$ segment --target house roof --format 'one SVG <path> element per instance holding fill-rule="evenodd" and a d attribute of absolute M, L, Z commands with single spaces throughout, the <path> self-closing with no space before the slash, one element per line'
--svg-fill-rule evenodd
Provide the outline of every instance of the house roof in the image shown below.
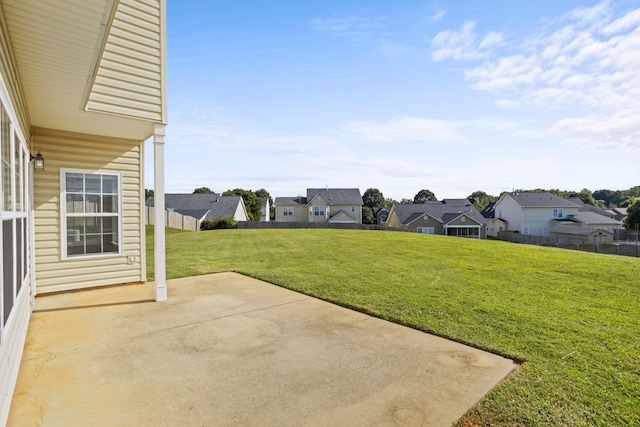
<path fill-rule="evenodd" d="M 232 216 L 235 214 L 239 204 L 242 204 L 242 196 L 224 196 L 214 193 L 210 194 L 206 193 L 197 193 L 195 194 L 165 194 L 165 208 L 180 213 L 184 215 L 193 216 L 201 220 L 206 212 L 206 219 L 215 220 L 221 217 L 228 216 Z M 145 201 L 146 206 L 154 206 L 154 198 L 150 197 Z"/>
<path fill-rule="evenodd" d="M 628 215 L 626 207 L 617 207 L 615 208 L 611 208 L 610 210 L 615 213 L 622 215 Z"/>
<path fill-rule="evenodd" d="M 598 214 L 594 212 L 587 211 L 587 212 L 580 211 L 576 214 L 570 216 L 583 224 L 595 224 L 617 226 L 621 225 L 621 221 L 616 220 L 612 218 Z"/>
<path fill-rule="evenodd" d="M 603 209 L 588 204 L 583 201 L 578 197 L 570 197 L 566 199 L 574 203 L 579 206 L 579 212 L 593 212 L 600 215 L 612 218 L 614 215 L 613 213 Z"/>
<path fill-rule="evenodd" d="M 307 198 L 302 196 L 298 196 L 294 197 L 276 197 L 274 201 L 274 205 L 276 206 L 289 205 L 306 205 L 307 203 Z"/>
<path fill-rule="evenodd" d="M 585 236 L 596 234 L 600 234 L 604 233 L 609 234 L 613 234 L 606 230 L 598 229 L 594 229 L 586 227 L 559 226 L 551 229 L 550 233 L 567 234 Z"/>
<path fill-rule="evenodd" d="M 486 218 L 495 218 L 495 202 L 490 202 L 481 212 L 482 215 Z"/>
<path fill-rule="evenodd" d="M 343 205 L 362 206 L 363 204 L 362 197 L 359 189 L 355 188 L 329 188 L 325 189 L 307 189 L 307 199 L 309 202 L 319 195 L 320 195 L 327 201 L 329 205 Z"/>
<path fill-rule="evenodd" d="M 560 208 L 575 208 L 579 206 L 574 203 L 548 192 L 512 192 L 507 194 L 510 196 L 522 207 L 537 207 Z"/>
<path fill-rule="evenodd" d="M 444 199 L 441 201 L 430 201 L 420 204 L 398 204 L 394 205 L 393 209 L 400 222 L 404 225 L 408 225 L 422 216 L 426 214 L 445 224 L 450 222 L 464 214 L 481 224 L 485 224 L 486 220 L 467 199 Z"/>

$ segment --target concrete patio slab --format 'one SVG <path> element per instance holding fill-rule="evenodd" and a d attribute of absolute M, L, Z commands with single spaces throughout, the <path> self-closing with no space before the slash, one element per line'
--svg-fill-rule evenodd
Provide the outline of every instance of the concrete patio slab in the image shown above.
<path fill-rule="evenodd" d="M 29 328 L 23 359 L 8 422 L 9 426 L 170 426 L 447 426 L 459 419 L 468 409 L 516 367 L 508 359 L 375 318 L 231 272 L 169 281 L 169 301 L 153 302 L 153 284 L 123 286 L 38 297 Z"/>

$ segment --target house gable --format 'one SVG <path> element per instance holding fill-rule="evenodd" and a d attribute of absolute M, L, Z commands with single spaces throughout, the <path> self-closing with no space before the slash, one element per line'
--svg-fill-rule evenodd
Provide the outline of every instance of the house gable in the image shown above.
<path fill-rule="evenodd" d="M 339 212 L 329 218 L 328 222 L 331 223 L 353 223 L 353 224 L 357 223 L 357 219 L 350 215 L 346 212 L 344 210 L 340 210 Z"/>

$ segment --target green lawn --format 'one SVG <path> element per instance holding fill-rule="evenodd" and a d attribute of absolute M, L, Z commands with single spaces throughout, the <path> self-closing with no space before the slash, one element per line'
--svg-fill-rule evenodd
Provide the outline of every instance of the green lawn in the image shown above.
<path fill-rule="evenodd" d="M 330 230 L 221 230 L 195 233 L 167 229 L 167 277 L 171 278 L 232 270 L 419 329 L 524 361 L 521 367 L 471 410 L 462 421 L 461 425 L 550 425 L 583 426 L 640 425 L 640 259 L 498 242 L 394 232 Z M 148 271 L 152 273 L 152 231 L 148 228 Z"/>

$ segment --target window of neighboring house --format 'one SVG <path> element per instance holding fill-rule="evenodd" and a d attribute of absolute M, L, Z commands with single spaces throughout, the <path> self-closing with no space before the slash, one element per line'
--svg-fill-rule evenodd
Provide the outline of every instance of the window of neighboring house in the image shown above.
<path fill-rule="evenodd" d="M 283 213 L 284 216 L 292 216 L 293 214 L 293 208 L 291 207 L 285 207 Z"/>
<path fill-rule="evenodd" d="M 315 206 L 314 209 L 314 215 L 317 216 L 325 216 L 325 207 L 323 206 Z"/>
<path fill-rule="evenodd" d="M 544 227 L 543 230 L 543 236 L 548 237 L 549 235 L 549 229 L 548 227 Z"/>
<path fill-rule="evenodd" d="M 529 233 L 529 227 L 523 227 L 522 234 L 524 235 L 528 235 Z"/>
<path fill-rule="evenodd" d="M 435 234 L 435 230 L 434 227 L 417 227 L 417 232 L 427 234 Z"/>
<path fill-rule="evenodd" d="M 68 170 L 62 169 L 61 173 L 62 191 L 61 199 L 67 201 L 62 205 L 63 231 L 62 238 L 63 258 L 97 255 L 117 254 L 121 253 L 121 225 L 122 221 L 121 196 L 121 173 Z"/>
<path fill-rule="evenodd" d="M 557 218 L 558 219 L 563 218 L 563 210 L 560 208 L 554 208 L 553 211 L 553 218 Z"/>
<path fill-rule="evenodd" d="M 354 212 L 355 212 L 355 207 L 351 207 L 351 211 Z"/>
<path fill-rule="evenodd" d="M 462 216 L 461 218 L 461 222 L 465 222 L 466 218 L 467 217 Z"/>

